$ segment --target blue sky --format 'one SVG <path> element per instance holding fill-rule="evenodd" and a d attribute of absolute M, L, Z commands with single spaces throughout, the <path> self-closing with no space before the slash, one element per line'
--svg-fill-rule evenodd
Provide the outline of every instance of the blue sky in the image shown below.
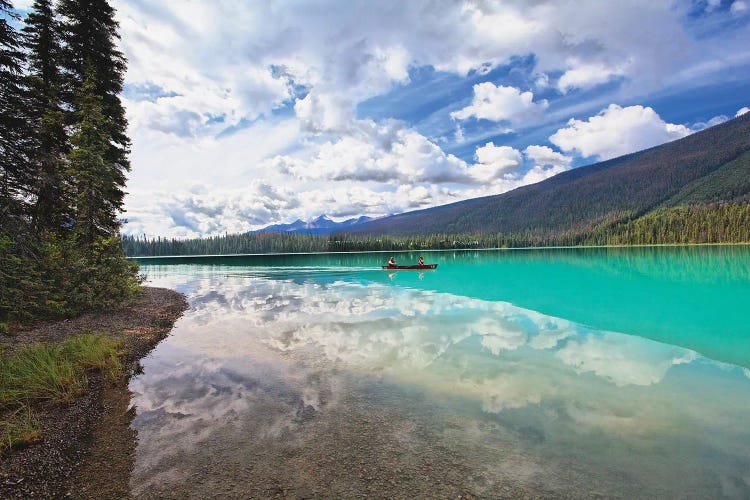
<path fill-rule="evenodd" d="M 336 220 L 361 215 L 380 216 L 508 191 L 573 168 L 677 139 L 736 116 L 750 105 L 750 0 L 508 1 L 277 1 L 153 2 L 149 0 L 113 0 L 121 27 L 121 47 L 129 61 L 124 96 L 132 142 L 132 167 L 125 206 L 125 233 L 184 237 L 250 230 L 273 223 L 312 218 L 325 212 Z M 15 6 L 26 9 L 32 0 L 18 0 Z"/>

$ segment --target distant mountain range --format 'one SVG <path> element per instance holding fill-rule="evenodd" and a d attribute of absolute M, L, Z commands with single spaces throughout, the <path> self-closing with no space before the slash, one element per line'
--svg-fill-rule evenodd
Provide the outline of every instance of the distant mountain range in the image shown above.
<path fill-rule="evenodd" d="M 570 170 L 538 183 L 521 187 L 509 192 L 382 218 L 344 228 L 341 232 L 357 234 L 423 235 L 434 234 L 476 233 L 533 234 L 554 237 L 564 234 L 584 234 L 633 221 L 651 214 L 649 220 L 655 217 L 673 217 L 675 212 L 670 208 L 683 205 L 708 205 L 717 202 L 750 202 L 750 112 L 742 116 L 667 144 L 606 161 Z M 742 226 L 750 221 L 738 221 Z"/>
<path fill-rule="evenodd" d="M 249 232 L 267 232 L 286 233 L 303 234 L 326 235 L 336 232 L 349 230 L 354 227 L 373 220 L 372 218 L 365 216 L 350 219 L 340 222 L 335 222 L 324 214 L 308 222 L 303 221 L 299 219 L 289 224 L 274 224 L 258 230 Z"/>

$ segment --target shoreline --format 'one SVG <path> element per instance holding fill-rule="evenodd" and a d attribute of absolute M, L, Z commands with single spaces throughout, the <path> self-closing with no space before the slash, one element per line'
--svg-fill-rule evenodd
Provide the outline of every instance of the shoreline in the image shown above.
<path fill-rule="evenodd" d="M 0 458 L 0 498 L 50 497 L 109 498 L 127 496 L 136 443 L 136 433 L 129 427 L 136 410 L 130 407 L 129 379 L 140 369 L 139 361 L 170 333 L 175 322 L 188 307 L 185 297 L 176 291 L 162 288 L 143 287 L 140 296 L 130 305 L 120 310 L 85 314 L 76 318 L 52 321 L 42 321 L 21 328 L 13 335 L 0 335 L 0 345 L 7 353 L 37 342 L 56 342 L 80 333 L 96 332 L 123 339 L 121 359 L 124 373 L 120 380 L 113 383 L 100 373 L 89 373 L 87 391 L 70 404 L 39 403 L 33 406 L 42 430 L 41 441 L 5 453 Z"/>
<path fill-rule="evenodd" d="M 432 249 L 381 250 L 332 251 L 328 252 L 287 252 L 265 253 L 217 254 L 197 254 L 150 256 L 125 256 L 130 260 L 174 259 L 197 258 L 226 258 L 277 256 L 318 255 L 336 255 L 382 253 L 384 254 L 395 253 L 444 252 L 467 251 L 514 251 L 570 249 L 606 249 L 629 248 L 649 248 L 654 247 L 661 248 L 684 247 L 709 247 L 718 246 L 722 247 L 737 246 L 750 246 L 750 242 L 723 242 L 719 243 L 672 243 L 625 245 L 588 245 L 554 246 L 505 247 Z"/>

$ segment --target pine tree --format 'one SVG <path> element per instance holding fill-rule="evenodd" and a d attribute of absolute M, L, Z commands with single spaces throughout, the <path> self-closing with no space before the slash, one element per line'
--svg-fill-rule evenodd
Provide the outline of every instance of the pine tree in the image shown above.
<path fill-rule="evenodd" d="M 71 182 L 75 215 L 74 232 L 80 243 L 91 246 L 99 237 L 112 236 L 118 229 L 116 214 L 119 207 L 107 197 L 117 175 L 117 167 L 108 160 L 109 145 L 108 122 L 103 112 L 102 97 L 97 94 L 93 65 L 89 65 L 86 71 L 83 86 L 77 91 L 77 126 L 71 138 L 72 149 L 69 156 L 69 168 L 67 174 Z"/>
<path fill-rule="evenodd" d="M 64 181 L 65 157 L 68 147 L 64 123 L 65 113 L 61 99 L 62 81 L 59 67 L 61 59 L 60 27 L 53 10 L 51 0 L 36 0 L 33 6 L 33 11 L 27 16 L 23 30 L 25 44 L 28 49 L 28 85 L 32 92 L 30 100 L 30 108 L 32 132 L 35 143 L 31 160 L 37 169 L 36 182 L 36 201 L 33 212 L 33 225 L 37 231 L 46 230 L 60 231 L 70 222 L 69 198 Z"/>
<path fill-rule="evenodd" d="M 33 174 L 28 158 L 30 144 L 26 118 L 24 115 L 26 94 L 23 85 L 22 71 L 24 62 L 20 36 L 9 20 L 17 18 L 12 6 L 7 0 L 0 0 L 0 228 L 11 235 L 19 235 L 25 232 L 25 222 L 29 212 L 28 201 Z"/>
<path fill-rule="evenodd" d="M 129 140 L 126 134 L 127 124 L 125 113 L 119 95 L 122 91 L 126 64 L 124 56 L 116 47 L 118 23 L 114 19 L 114 10 L 106 0 L 60 0 L 58 11 L 62 17 L 62 37 L 64 44 L 62 62 L 67 80 L 65 98 L 76 112 L 73 117 L 80 121 L 82 103 L 79 97 L 86 95 L 98 97 L 104 121 L 99 132 L 105 135 L 107 147 L 102 159 L 110 166 L 107 177 L 109 184 L 102 187 L 101 195 L 113 217 L 122 207 L 126 175 L 130 168 L 128 157 L 129 151 Z M 80 92 L 84 85 L 90 86 L 84 93 Z"/>

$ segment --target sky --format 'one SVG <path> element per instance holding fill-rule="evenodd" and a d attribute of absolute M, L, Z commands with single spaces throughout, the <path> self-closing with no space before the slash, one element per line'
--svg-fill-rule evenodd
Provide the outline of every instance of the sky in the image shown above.
<path fill-rule="evenodd" d="M 127 111 L 132 148 L 123 229 L 125 234 L 182 238 L 249 231 L 274 223 L 309 220 L 324 213 L 337 220 L 363 215 L 378 217 L 507 191 L 575 168 L 677 139 L 746 112 L 750 103 L 750 0 L 633 0 L 614 2 L 597 0 L 453 1 L 361 1 L 113 0 L 120 26 L 120 46 L 128 60 L 123 101 Z M 31 0 L 16 1 L 16 8 L 28 8 Z"/>

